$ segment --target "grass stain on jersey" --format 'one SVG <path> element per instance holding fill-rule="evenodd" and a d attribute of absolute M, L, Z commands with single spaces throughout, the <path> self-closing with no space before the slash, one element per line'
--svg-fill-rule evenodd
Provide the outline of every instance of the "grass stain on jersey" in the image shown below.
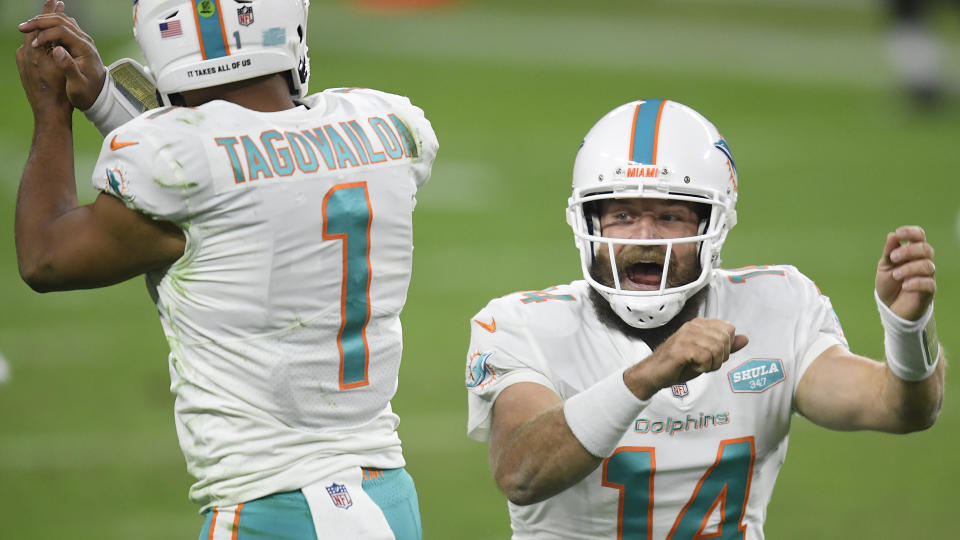
<path fill-rule="evenodd" d="M 192 115 L 184 115 L 180 116 L 175 120 L 188 125 L 197 126 L 201 125 L 205 120 L 205 115 L 194 110 Z"/>
<path fill-rule="evenodd" d="M 308 323 L 302 319 L 299 313 L 295 314 L 293 322 L 288 326 L 278 332 L 278 336 L 281 335 L 285 335 L 293 332 L 299 329 L 308 327 Z"/>
<path fill-rule="evenodd" d="M 154 177 L 153 179 L 154 183 L 164 188 L 176 188 L 186 190 L 195 188 L 200 185 L 198 182 L 192 181 L 184 181 L 169 183 L 171 182 L 166 182 L 164 178 L 160 177 Z"/>

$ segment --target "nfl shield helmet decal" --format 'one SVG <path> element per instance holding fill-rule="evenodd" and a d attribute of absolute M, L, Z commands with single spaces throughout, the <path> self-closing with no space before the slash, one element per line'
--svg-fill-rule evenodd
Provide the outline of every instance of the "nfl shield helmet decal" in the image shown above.
<path fill-rule="evenodd" d="M 753 358 L 742 364 L 728 373 L 728 379 L 732 391 L 736 393 L 760 393 L 786 379 L 782 363 L 780 359 Z"/>
<path fill-rule="evenodd" d="M 252 6 L 243 6 L 238 9 L 238 21 L 240 25 L 245 26 L 249 26 L 254 23 L 254 14 Z"/>
<path fill-rule="evenodd" d="M 348 509 L 352 506 L 352 500 L 346 486 L 343 484 L 334 483 L 325 488 L 330 496 L 333 503 L 337 508 Z"/>

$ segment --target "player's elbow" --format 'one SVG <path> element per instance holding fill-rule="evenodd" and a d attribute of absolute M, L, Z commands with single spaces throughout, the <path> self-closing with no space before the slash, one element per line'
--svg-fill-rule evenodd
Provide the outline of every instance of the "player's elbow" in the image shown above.
<path fill-rule="evenodd" d="M 500 488 L 510 502 L 519 506 L 526 506 L 543 500 L 547 497 L 540 496 L 533 490 L 526 486 L 520 484 L 498 483 Z"/>
<path fill-rule="evenodd" d="M 933 412 L 922 419 L 922 421 L 916 423 L 915 427 L 915 431 L 921 431 L 926 430 L 932 427 L 935 423 L 939 416 L 939 408 Z"/>
<path fill-rule="evenodd" d="M 927 408 L 911 411 L 906 414 L 902 415 L 900 425 L 899 433 L 905 434 L 927 430 L 934 425 L 939 416 L 940 408 L 940 402 Z"/>
<path fill-rule="evenodd" d="M 24 278 L 24 282 L 34 291 L 38 293 L 46 293 L 60 290 L 60 289 L 48 282 L 38 279 L 28 278 Z"/>
<path fill-rule="evenodd" d="M 942 406 L 942 392 L 938 392 L 936 396 L 930 396 L 926 399 L 918 403 L 914 403 L 909 406 L 904 406 L 899 412 L 897 426 L 893 431 L 897 433 L 904 434 L 922 431 L 931 428 L 937 420 Z"/>
<path fill-rule="evenodd" d="M 495 480 L 499 488 L 511 503 L 520 506 L 525 506 L 543 501 L 560 491 L 538 482 L 536 474 L 518 470 L 499 470 L 494 473 Z"/>
<path fill-rule="evenodd" d="M 889 384 L 881 394 L 881 401 L 887 404 L 883 415 L 890 420 L 885 431 L 900 434 L 906 434 L 926 430 L 932 427 L 938 419 L 943 403 L 946 360 L 941 352 L 938 366 L 930 376 L 919 381 L 906 381 L 894 376 L 888 371 L 887 381 L 895 384 Z"/>
<path fill-rule="evenodd" d="M 529 479 L 516 470 L 507 470 L 503 467 L 498 467 L 494 472 L 494 478 L 497 485 L 511 503 L 521 506 L 525 506 L 537 502 L 542 499 L 537 498 Z"/>
<path fill-rule="evenodd" d="M 21 257 L 18 261 L 19 272 L 22 280 L 33 290 L 40 293 L 44 293 L 59 290 L 58 284 L 57 273 L 52 265 L 43 263 L 38 261 L 32 261 Z"/>
<path fill-rule="evenodd" d="M 512 504 L 526 506 L 544 501 L 560 493 L 579 482 L 598 466 L 600 460 L 584 452 L 587 458 L 569 457 L 561 451 L 554 451 L 551 455 L 535 452 L 525 452 L 520 456 L 514 456 L 513 460 L 502 457 L 498 462 L 494 461 L 492 469 L 496 484 Z"/>

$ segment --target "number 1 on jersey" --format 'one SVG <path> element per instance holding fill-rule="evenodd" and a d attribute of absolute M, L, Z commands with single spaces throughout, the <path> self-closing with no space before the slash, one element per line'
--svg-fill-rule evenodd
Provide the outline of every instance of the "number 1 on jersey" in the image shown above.
<path fill-rule="evenodd" d="M 322 208 L 323 216 L 323 240 L 342 240 L 342 257 L 341 324 L 337 339 L 340 356 L 339 386 L 341 390 L 369 385 L 368 374 L 369 351 L 366 335 L 366 327 L 370 317 L 369 289 L 370 285 L 370 236 L 372 216 L 366 181 L 335 186 L 325 195 Z"/>

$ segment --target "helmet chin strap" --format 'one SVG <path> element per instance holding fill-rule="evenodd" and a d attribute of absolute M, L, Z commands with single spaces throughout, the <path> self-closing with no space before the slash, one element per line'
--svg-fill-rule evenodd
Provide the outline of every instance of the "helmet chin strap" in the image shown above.
<path fill-rule="evenodd" d="M 674 293 L 653 297 L 630 297 L 601 292 L 601 294 L 606 298 L 614 312 L 626 323 L 634 328 L 645 329 L 657 328 L 669 322 L 681 311 L 686 300 L 686 295 L 682 293 Z"/>

